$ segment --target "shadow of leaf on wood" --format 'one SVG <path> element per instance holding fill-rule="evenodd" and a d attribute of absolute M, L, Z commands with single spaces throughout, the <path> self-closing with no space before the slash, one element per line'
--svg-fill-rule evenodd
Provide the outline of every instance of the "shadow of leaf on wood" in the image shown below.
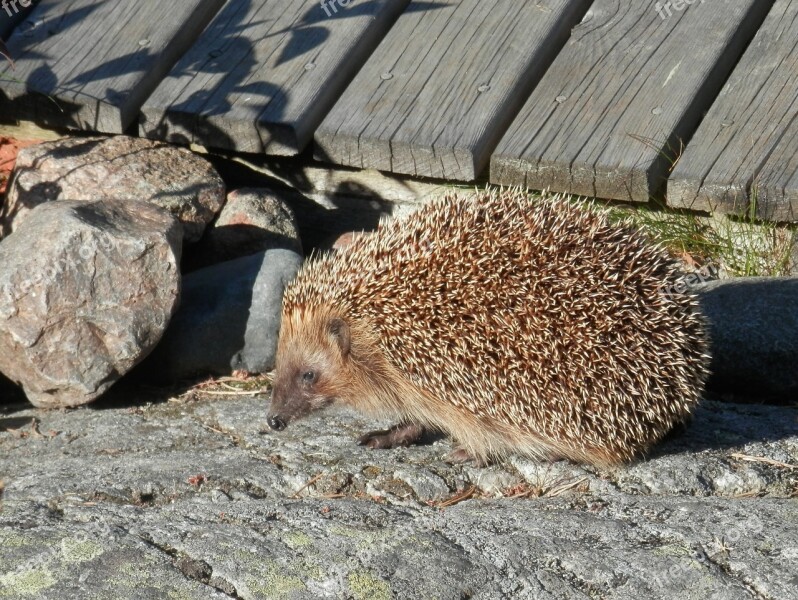
<path fill-rule="evenodd" d="M 302 151 L 313 136 L 308 124 L 296 130 L 288 108 L 292 100 L 290 89 L 266 80 L 258 80 L 271 57 L 257 58 L 262 51 L 257 44 L 268 38 L 274 38 L 280 49 L 272 64 L 275 68 L 305 56 L 316 56 L 331 37 L 331 22 L 365 16 L 371 18 L 385 8 L 380 0 L 362 0 L 339 9 L 326 11 L 320 3 L 313 3 L 300 18 L 287 27 L 280 27 L 270 30 L 268 23 L 275 18 L 251 20 L 252 2 L 228 2 L 204 32 L 200 42 L 179 61 L 170 74 L 173 79 L 200 78 L 208 84 L 175 101 L 157 122 L 147 123 L 147 115 L 140 116 L 148 137 L 182 144 L 199 143 L 212 148 L 260 153 L 294 154 Z M 245 144 L 236 133 L 236 128 L 251 126 L 228 117 L 241 96 L 246 96 L 246 105 L 258 134 L 256 139 L 249 137 Z M 407 12 L 438 10 L 450 6 L 443 3 L 415 2 L 406 7 Z M 322 104 L 312 107 L 319 121 L 323 115 Z M 263 28 L 253 40 L 250 30 L 257 27 Z M 107 70 L 104 64 L 97 72 Z"/>
<path fill-rule="evenodd" d="M 8 85 L 25 86 L 25 91 L 21 94 L 12 96 L 0 89 L 0 115 L 12 115 L 14 120 L 26 120 L 34 122 L 43 127 L 81 129 L 83 124 L 80 119 L 79 115 L 82 108 L 81 104 L 53 96 L 59 92 L 60 87 L 56 76 L 47 64 L 42 64 L 27 76 L 26 81 L 17 81 L 12 74 L 0 74 L 0 79 Z M 99 102 L 95 99 L 84 97 L 83 102 Z"/>

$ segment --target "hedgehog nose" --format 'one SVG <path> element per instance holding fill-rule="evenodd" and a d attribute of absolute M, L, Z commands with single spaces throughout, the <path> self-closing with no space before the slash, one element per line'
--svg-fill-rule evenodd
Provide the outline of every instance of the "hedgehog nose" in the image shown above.
<path fill-rule="evenodd" d="M 285 420 L 278 416 L 270 416 L 267 420 L 268 424 L 270 428 L 276 431 L 281 431 L 285 429 L 287 424 L 286 424 Z"/>

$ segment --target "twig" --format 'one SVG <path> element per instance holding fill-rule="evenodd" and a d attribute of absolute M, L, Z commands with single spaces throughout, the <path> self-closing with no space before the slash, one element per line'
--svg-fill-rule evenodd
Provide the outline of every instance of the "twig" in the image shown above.
<path fill-rule="evenodd" d="M 477 487 L 473 485 L 459 493 L 437 503 L 437 507 L 442 508 L 448 507 L 454 505 L 470 498 L 475 494 Z"/>
<path fill-rule="evenodd" d="M 789 469 L 798 469 L 798 465 L 786 463 L 772 459 L 744 454 L 742 453 L 732 453 L 730 457 L 740 461 L 762 463 L 777 467 Z"/>

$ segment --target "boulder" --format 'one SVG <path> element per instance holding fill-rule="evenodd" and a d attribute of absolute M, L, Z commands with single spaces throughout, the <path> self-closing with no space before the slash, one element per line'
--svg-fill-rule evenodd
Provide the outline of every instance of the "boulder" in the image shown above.
<path fill-rule="evenodd" d="M 195 269 L 231 260 L 275 248 L 282 248 L 301 253 L 302 249 L 296 220 L 292 211 L 277 193 L 267 188 L 243 188 L 229 193 L 225 204 L 215 222 L 207 228 L 205 234 L 198 244 L 188 250 L 184 260 L 184 267 Z"/>
<path fill-rule="evenodd" d="M 25 148 L 20 150 L 6 201 L 0 209 L 0 239 L 20 226 L 33 207 L 52 200 L 133 200 L 146 201 L 166 209 L 182 223 L 185 240 L 189 242 L 199 240 L 205 227 L 215 216 L 224 202 L 225 186 L 217 172 L 207 161 L 185 149 L 153 141 L 123 136 L 114 137 L 66 138 Z"/>
<path fill-rule="evenodd" d="M 139 372 L 145 378 L 157 381 L 177 381 L 207 374 L 228 374 L 235 370 L 259 373 L 271 370 L 274 365 L 284 287 L 294 277 L 302 262 L 301 255 L 291 250 L 279 248 L 262 252 L 198 270 L 184 277 L 181 305 L 159 346 L 143 364 Z"/>
<path fill-rule="evenodd" d="M 712 281 L 696 286 L 702 308 L 709 322 L 712 362 L 708 388 L 721 392 L 743 393 L 762 398 L 794 395 L 798 389 L 798 278 L 784 277 L 772 278 L 757 277 Z"/>
<path fill-rule="evenodd" d="M 180 283 L 178 267 L 181 242 L 181 227 L 167 211 L 146 202 L 113 200 L 105 201 L 67 201 L 44 204 L 31 211 L 15 232 L 0 243 L 0 372 L 21 385 L 30 401 L 38 407 L 68 407 L 84 404 L 96 398 L 149 353 L 161 337 L 177 305 Z"/>

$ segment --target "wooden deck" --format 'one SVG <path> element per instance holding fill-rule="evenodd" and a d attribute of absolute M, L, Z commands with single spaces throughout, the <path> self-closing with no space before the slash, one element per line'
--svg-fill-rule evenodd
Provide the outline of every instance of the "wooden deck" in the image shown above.
<path fill-rule="evenodd" d="M 42 0 L 24 14 L 0 9 L 0 30 L 17 65 L 0 64 L 0 121 L 27 119 L 54 126 L 142 136 L 233 151 L 284 156 L 306 152 L 327 163 L 464 182 L 487 177 L 491 182 L 637 202 L 661 197 L 674 207 L 742 214 L 748 211 L 767 219 L 798 223 L 798 2 L 789 0 L 726 0 L 639 2 L 612 0 L 424 0 L 180 0 Z"/>

